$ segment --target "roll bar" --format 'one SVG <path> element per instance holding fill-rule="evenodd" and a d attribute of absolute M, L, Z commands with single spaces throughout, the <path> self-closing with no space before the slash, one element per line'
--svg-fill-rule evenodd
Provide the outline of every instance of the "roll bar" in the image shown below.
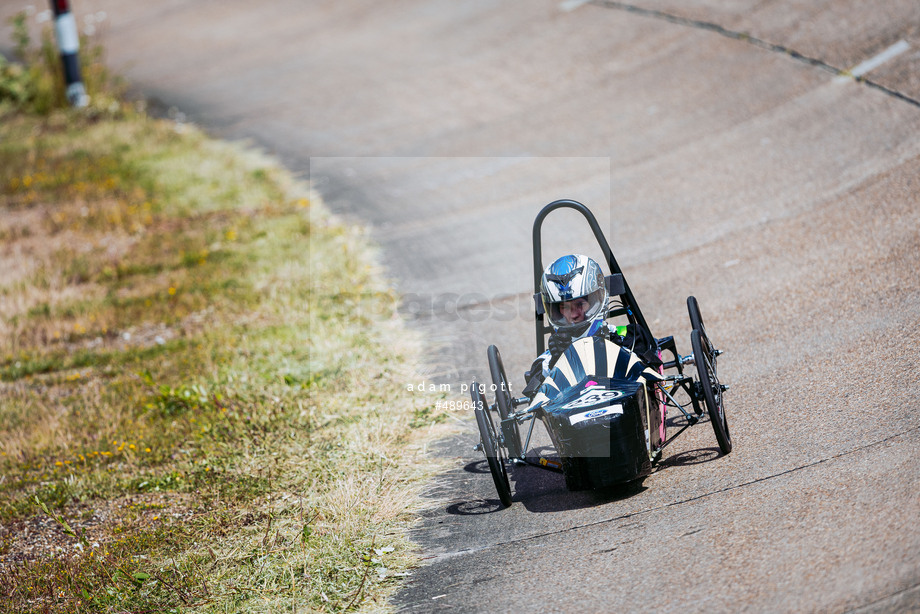
<path fill-rule="evenodd" d="M 542 304 L 539 297 L 541 279 L 544 268 L 542 262 L 542 223 L 549 213 L 560 208 L 569 208 L 580 212 L 586 219 L 592 230 L 606 260 L 612 275 L 607 278 L 608 288 L 621 299 L 625 309 L 607 315 L 627 315 L 630 322 L 643 328 L 650 339 L 654 339 L 647 323 L 639 308 L 603 233 L 593 213 L 585 205 L 573 200 L 561 199 L 552 202 L 543 207 L 535 219 L 533 227 L 533 258 L 536 344 L 538 356 L 545 351 L 545 334 L 553 331 L 545 322 Z"/>

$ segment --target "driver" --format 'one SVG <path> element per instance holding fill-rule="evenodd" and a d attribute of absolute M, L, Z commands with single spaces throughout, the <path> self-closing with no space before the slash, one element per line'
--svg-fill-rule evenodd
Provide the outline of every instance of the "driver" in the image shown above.
<path fill-rule="evenodd" d="M 575 254 L 561 257 L 548 266 L 544 271 L 541 279 L 540 292 L 545 312 L 554 330 L 548 341 L 548 350 L 539 356 L 525 374 L 527 385 L 523 392 L 527 396 L 532 396 L 565 350 L 576 340 L 595 335 L 609 336 L 610 332 L 605 321 L 607 310 L 608 294 L 604 275 L 598 263 L 587 256 Z"/>

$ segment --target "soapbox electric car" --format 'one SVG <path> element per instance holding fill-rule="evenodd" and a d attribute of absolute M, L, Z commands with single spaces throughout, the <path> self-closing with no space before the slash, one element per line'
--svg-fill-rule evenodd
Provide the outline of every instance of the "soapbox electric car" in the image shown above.
<path fill-rule="evenodd" d="M 543 207 L 533 225 L 533 264 L 537 356 L 545 351 L 545 334 L 550 333 L 539 292 L 542 272 L 541 225 L 548 214 L 563 207 L 577 210 L 586 218 L 599 244 L 611 274 L 605 277 L 609 296 L 606 317 L 610 329 L 618 331 L 617 343 L 607 337 L 589 337 L 577 340 L 560 356 L 538 390 L 528 396 L 514 397 L 497 346 L 489 346 L 487 353 L 492 384 L 489 388 L 474 381 L 469 388 L 481 442 L 475 447 L 484 453 L 502 505 L 509 506 L 513 500 L 506 464 L 529 465 L 563 473 L 569 490 L 593 489 L 632 481 L 647 477 L 669 443 L 708 413 L 721 453 L 728 454 L 733 447 L 724 410 L 724 392 L 728 389 L 717 377 L 717 357 L 722 353 L 710 342 L 696 298 L 689 296 L 687 302 L 691 327 L 690 340 L 692 355 L 680 356 L 673 337 L 654 338 L 593 214 L 583 204 L 570 200 L 557 200 Z M 527 455 L 537 417 L 543 422 L 560 459 Z M 679 430 L 668 438 L 666 431 L 667 409 L 674 408 L 683 415 Z M 488 404 L 485 391 L 495 390 L 495 402 Z M 695 365 L 696 374 L 684 373 L 687 365 Z"/>

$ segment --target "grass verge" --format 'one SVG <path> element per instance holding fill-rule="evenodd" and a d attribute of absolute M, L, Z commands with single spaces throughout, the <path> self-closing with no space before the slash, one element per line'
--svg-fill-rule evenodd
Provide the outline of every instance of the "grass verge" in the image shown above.
<path fill-rule="evenodd" d="M 431 400 L 406 391 L 418 350 L 395 314 L 396 297 L 386 288 L 361 232 L 336 224 L 314 197 L 259 154 L 210 140 L 195 129 L 111 108 L 104 114 L 55 109 L 38 115 L 10 102 L 0 104 L 0 588 L 0 612 L 202 612 L 378 610 L 415 562 L 406 532 L 420 506 L 419 489 L 436 466 L 422 450 L 446 416 L 432 412 Z"/>

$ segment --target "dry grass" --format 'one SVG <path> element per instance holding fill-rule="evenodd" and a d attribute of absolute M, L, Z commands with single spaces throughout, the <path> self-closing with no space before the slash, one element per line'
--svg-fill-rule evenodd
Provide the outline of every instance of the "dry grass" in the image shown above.
<path fill-rule="evenodd" d="M 0 108 L 0 474 L 0 610 L 34 612 L 153 611 L 329 611 L 385 609 L 385 600 L 414 562 L 406 531 L 419 507 L 418 489 L 436 467 L 421 451 L 443 417 L 430 413 L 430 400 L 405 391 L 415 372 L 416 340 L 404 330 L 395 313 L 395 296 L 387 289 L 360 232 L 337 225 L 312 195 L 257 153 L 210 141 L 195 130 L 131 115 L 105 120 L 63 111 L 41 119 Z"/>

